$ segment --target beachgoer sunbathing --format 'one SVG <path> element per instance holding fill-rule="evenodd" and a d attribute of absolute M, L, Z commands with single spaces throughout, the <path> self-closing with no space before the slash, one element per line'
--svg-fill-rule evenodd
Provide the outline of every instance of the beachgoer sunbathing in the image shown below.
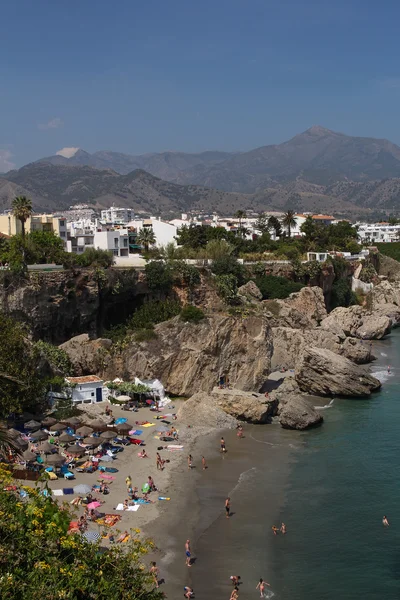
<path fill-rule="evenodd" d="M 125 499 L 123 503 L 123 509 L 124 511 L 128 509 L 129 504 L 129 500 L 127 499 Z"/>
<path fill-rule="evenodd" d="M 144 448 L 139 454 L 138 452 L 138 456 L 141 458 L 149 458 Z"/>
<path fill-rule="evenodd" d="M 117 543 L 121 543 L 126 540 L 126 539 L 130 537 L 130 534 L 126 531 L 122 533 L 121 533 L 115 541 Z"/>

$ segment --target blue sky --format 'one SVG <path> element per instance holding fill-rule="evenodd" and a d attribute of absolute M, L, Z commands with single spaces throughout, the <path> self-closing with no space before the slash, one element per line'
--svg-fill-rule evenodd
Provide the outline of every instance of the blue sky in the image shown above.
<path fill-rule="evenodd" d="M 64 146 L 78 146 L 90 152 L 102 149 L 136 154 L 167 150 L 198 151 L 209 149 L 244 150 L 285 140 L 315 124 L 353 135 L 385 137 L 400 144 L 400 122 L 398 115 L 400 93 L 399 34 L 400 4 L 394 0 L 236 0 L 145 0 L 68 0 L 4 0 L 1 6 L 0 67 L 0 172 L 56 152 Z"/>

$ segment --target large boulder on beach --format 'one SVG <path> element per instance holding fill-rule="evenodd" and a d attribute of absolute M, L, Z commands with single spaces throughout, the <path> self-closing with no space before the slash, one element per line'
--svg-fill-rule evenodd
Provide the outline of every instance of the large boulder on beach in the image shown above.
<path fill-rule="evenodd" d="M 226 413 L 238 419 L 252 423 L 269 423 L 277 411 L 278 403 L 276 399 L 267 397 L 263 394 L 252 392 L 246 392 L 236 389 L 218 388 L 214 388 L 211 394 L 213 401 Z"/>
<path fill-rule="evenodd" d="M 304 392 L 316 395 L 335 395 L 352 397 L 367 396 L 381 387 L 381 383 L 363 368 L 346 358 L 326 349 L 310 347 L 304 349 L 296 368 L 295 377 L 300 389 Z"/>
<path fill-rule="evenodd" d="M 210 429 L 232 429 L 236 428 L 238 421 L 232 416 L 221 409 L 209 393 L 205 392 L 198 392 L 182 404 L 177 413 L 178 426 L 182 424 Z"/>
<path fill-rule="evenodd" d="M 337 334 L 342 331 L 345 335 L 367 340 L 380 339 L 390 332 L 392 324 L 390 319 L 385 315 L 369 312 L 360 306 L 351 306 L 347 308 L 339 307 L 333 310 L 321 323 L 322 328 Z"/>
<path fill-rule="evenodd" d="M 121 377 L 126 380 L 133 380 L 136 376 L 142 379 L 158 378 L 170 394 L 190 397 L 198 391 L 210 392 L 222 376 L 233 387 L 243 390 L 260 390 L 267 379 L 270 369 L 272 350 L 272 337 L 270 329 L 262 316 L 251 316 L 245 319 L 217 314 L 208 316 L 199 323 L 185 323 L 178 317 L 159 324 L 154 328 L 155 338 L 141 342 L 127 339 L 123 349 L 117 354 L 110 356 L 106 367 L 102 375 L 107 378 Z"/>
<path fill-rule="evenodd" d="M 279 421 L 282 427 L 288 429 L 304 430 L 323 423 L 323 416 L 314 409 L 311 399 L 307 398 L 301 391 L 294 377 L 286 377 L 278 388 L 270 393 L 270 398 L 278 401 L 278 413 Z"/>
<path fill-rule="evenodd" d="M 101 372 L 103 365 L 103 361 L 112 344 L 111 340 L 104 338 L 91 339 L 88 334 L 83 334 L 74 337 L 59 346 L 63 350 L 67 353 L 73 368 L 73 375 L 76 376 L 88 375 Z"/>

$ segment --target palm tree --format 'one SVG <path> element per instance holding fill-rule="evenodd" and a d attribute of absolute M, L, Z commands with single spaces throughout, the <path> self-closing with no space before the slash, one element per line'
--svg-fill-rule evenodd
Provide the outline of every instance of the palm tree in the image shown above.
<path fill-rule="evenodd" d="M 297 222 L 297 220 L 295 216 L 296 215 L 295 211 L 291 210 L 288 210 L 284 215 L 282 222 L 283 226 L 287 229 L 289 239 L 291 236 L 291 228 L 296 226 Z"/>
<path fill-rule="evenodd" d="M 246 218 L 246 212 L 242 210 L 238 210 L 234 215 L 239 221 L 238 233 L 243 237 L 245 237 L 246 233 L 243 227 L 242 226 L 242 219 Z"/>
<path fill-rule="evenodd" d="M 139 242 L 144 248 L 147 253 L 148 250 L 150 245 L 154 245 L 156 242 L 156 238 L 153 229 L 149 227 L 143 227 L 140 231 L 137 238 Z"/>
<path fill-rule="evenodd" d="M 12 202 L 12 212 L 16 219 L 17 219 L 21 222 L 22 236 L 24 239 L 25 235 L 25 222 L 29 219 L 32 214 L 33 210 L 32 205 L 32 201 L 25 196 L 17 196 Z"/>
<path fill-rule="evenodd" d="M 274 230 L 275 232 L 275 236 L 279 238 L 282 234 L 282 228 L 281 223 L 278 218 L 274 216 L 270 216 L 268 220 L 267 225 L 269 230 Z"/>

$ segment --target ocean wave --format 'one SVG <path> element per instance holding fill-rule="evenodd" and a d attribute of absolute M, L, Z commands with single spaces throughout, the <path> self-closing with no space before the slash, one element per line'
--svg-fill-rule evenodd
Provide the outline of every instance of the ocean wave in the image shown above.
<path fill-rule="evenodd" d="M 329 403 L 323 406 L 315 406 L 313 407 L 317 410 L 324 410 L 332 407 L 334 402 L 334 399 L 332 399 Z"/>
<path fill-rule="evenodd" d="M 249 478 L 253 475 L 254 475 L 257 470 L 255 466 L 243 472 L 239 475 L 238 481 L 234 488 L 230 491 L 229 496 L 233 495 L 239 488 L 240 487 L 242 483 L 247 482 Z"/>
<path fill-rule="evenodd" d="M 265 599 L 269 599 L 276 595 L 274 593 L 272 590 L 266 590 L 265 592 L 264 590 L 263 597 Z"/>
<path fill-rule="evenodd" d="M 383 352 L 379 353 L 382 355 L 380 356 L 387 357 L 387 354 Z"/>
<path fill-rule="evenodd" d="M 385 370 L 372 371 L 371 374 L 382 383 L 386 382 L 393 374 L 392 372 L 388 373 L 387 369 Z"/>

